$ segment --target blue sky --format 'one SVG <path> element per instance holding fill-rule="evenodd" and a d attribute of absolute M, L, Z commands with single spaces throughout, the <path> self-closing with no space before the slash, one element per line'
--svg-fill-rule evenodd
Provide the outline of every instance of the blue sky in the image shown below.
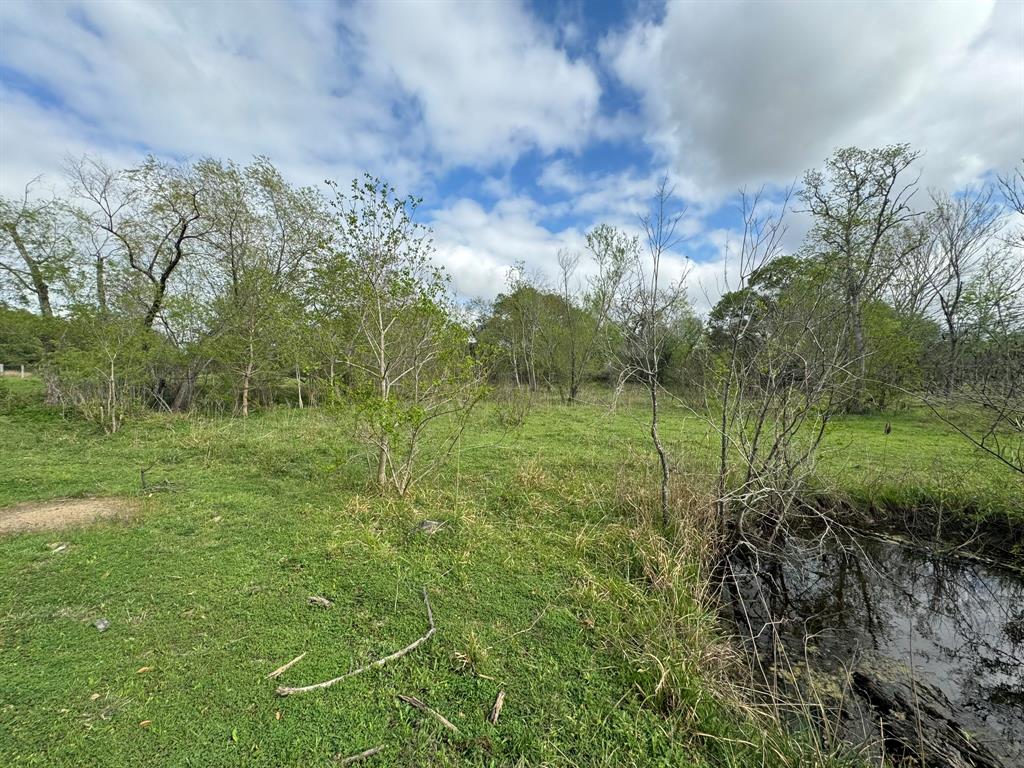
<path fill-rule="evenodd" d="M 907 141 L 924 151 L 922 186 L 956 189 L 1011 166 L 1024 155 L 1024 3 L 1018 2 L 645 2 L 335 3 L 8 2 L 0 6 L 0 192 L 14 194 L 39 173 L 57 187 L 64 156 L 92 152 L 129 165 L 146 153 L 181 159 L 210 155 L 241 160 L 266 153 L 296 182 L 344 181 L 365 170 L 386 177 L 401 190 L 423 197 L 439 253 L 461 295 L 491 297 L 501 289 L 508 266 L 519 259 L 540 274 L 550 274 L 559 248 L 580 248 L 585 231 L 601 220 L 632 228 L 661 175 L 668 175 L 687 210 L 687 239 L 671 267 L 690 271 L 691 299 L 701 309 L 720 292 L 731 233 L 736 228 L 735 191 L 742 186 L 781 190 L 839 146 Z M 792 212 L 789 244 L 795 248 L 807 224 L 801 214 Z"/>

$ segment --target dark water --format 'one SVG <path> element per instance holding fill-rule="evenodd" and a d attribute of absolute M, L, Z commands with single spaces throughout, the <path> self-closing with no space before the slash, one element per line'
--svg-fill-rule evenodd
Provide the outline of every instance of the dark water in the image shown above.
<path fill-rule="evenodd" d="M 1007 765 L 1024 766 L 1024 581 L 1018 572 L 949 557 L 940 557 L 896 543 L 862 538 L 813 546 L 805 543 L 788 547 L 785 559 L 737 560 L 733 566 L 738 587 L 733 605 L 736 620 L 754 637 L 764 668 L 779 673 L 779 649 L 785 649 L 786 668 L 796 659 L 801 664 L 833 673 L 856 666 L 859 659 L 880 656 L 910 666 L 913 677 L 937 687 L 949 700 L 956 721 L 1005 759 Z"/>

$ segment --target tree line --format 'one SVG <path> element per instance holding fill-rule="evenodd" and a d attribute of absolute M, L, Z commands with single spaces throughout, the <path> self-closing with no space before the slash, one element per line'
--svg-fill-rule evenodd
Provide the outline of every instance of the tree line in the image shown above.
<path fill-rule="evenodd" d="M 459 303 L 435 256 L 429 230 L 415 218 L 421 201 L 399 195 L 386 181 L 368 176 L 324 191 L 290 184 L 266 157 L 245 165 L 213 159 L 173 162 L 149 158 L 137 167 L 118 170 L 91 156 L 67 164 L 67 194 L 46 197 L 31 183 L 20 198 L 0 200 L 0 361 L 39 370 L 49 399 L 114 432 L 136 412 L 204 409 L 246 416 L 255 408 L 286 402 L 301 407 L 343 404 L 356 410 L 380 486 L 404 493 L 453 451 L 471 407 L 494 385 L 557 392 L 568 405 L 581 400 L 588 386 L 641 387 L 650 398 L 651 437 L 662 467 L 662 507 L 667 516 L 670 464 L 658 431 L 659 395 L 702 404 L 721 435 L 720 505 L 732 495 L 748 500 L 801 476 L 832 414 L 885 408 L 911 397 L 920 399 L 977 444 L 1011 466 L 1021 467 L 1019 435 L 1024 429 L 1024 165 L 957 194 L 918 188 L 920 154 L 904 144 L 869 150 L 842 148 L 782 197 L 741 192 L 724 293 L 704 319 L 692 311 L 684 275 L 668 275 L 666 261 L 688 249 L 680 224 L 685 211 L 664 181 L 629 230 L 602 223 L 586 234 L 584 252 L 560 251 L 554 276 L 531 274 L 522 261 L 509 270 L 506 287 L 492 302 Z M 786 215 L 803 211 L 813 224 L 799 248 L 785 249 Z"/>

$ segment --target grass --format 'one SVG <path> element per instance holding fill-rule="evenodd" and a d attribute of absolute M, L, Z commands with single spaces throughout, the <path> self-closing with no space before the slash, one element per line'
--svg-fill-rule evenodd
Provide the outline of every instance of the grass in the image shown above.
<path fill-rule="evenodd" d="M 246 420 L 152 415 L 111 436 L 41 405 L 38 383 L 10 379 L 0 383 L 0 508 L 20 501 L 77 496 L 139 496 L 143 507 L 134 519 L 57 532 L 24 533 L 0 539 L 0 765 L 110 765 L 252 766 L 329 765 L 331 756 L 386 745 L 372 765 L 728 766 L 808 764 L 813 746 L 736 707 L 729 654 L 713 614 L 699 597 L 699 558 L 670 550 L 628 516 L 623 501 L 650 464 L 642 406 L 538 404 L 511 433 L 502 427 L 500 406 L 488 403 L 477 415 L 457 461 L 405 502 L 379 498 L 366 489 L 367 466 L 345 419 L 314 410 L 274 409 Z M 892 435 L 883 435 L 884 418 L 853 418 L 834 425 L 822 472 L 856 497 L 896 499 L 918 493 L 944 493 L 975 510 L 1021 509 L 1022 492 L 1009 475 L 915 412 L 891 418 Z M 308 656 L 277 682 L 296 686 L 329 678 L 403 647 L 427 629 L 420 588 L 427 586 L 438 628 L 435 638 L 403 659 L 323 691 L 278 699 L 266 674 L 303 651 Z M 707 457 L 712 432 L 683 410 L 666 414 L 663 430 L 678 456 Z M 454 721 L 459 737 L 394 698 L 399 693 L 416 696 Z M 169 482 L 170 490 L 141 495 L 138 469 L 153 464 L 148 480 Z M 508 696 L 497 727 L 485 719 L 500 689 Z M 412 533 L 424 518 L 447 521 L 433 537 Z M 307 605 L 310 594 L 331 598 L 331 610 Z M 92 623 L 102 616 L 111 626 L 101 634 Z M 70 546 L 56 554 L 48 545 L 59 541 Z"/>

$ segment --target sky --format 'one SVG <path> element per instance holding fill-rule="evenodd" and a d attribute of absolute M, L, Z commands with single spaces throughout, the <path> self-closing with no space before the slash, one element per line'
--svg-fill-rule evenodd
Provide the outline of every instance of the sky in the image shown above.
<path fill-rule="evenodd" d="M 437 253 L 461 297 L 493 298 L 503 288 L 510 265 L 522 260 L 537 275 L 553 277 L 558 249 L 583 249 L 585 232 L 601 221 L 634 230 L 660 179 L 667 176 L 681 208 L 686 237 L 668 265 L 671 274 L 687 273 L 691 301 L 703 312 L 723 289 L 738 218 L 737 189 L 764 187 L 773 201 L 808 168 L 819 167 L 836 147 L 908 142 L 923 152 L 921 186 L 954 191 L 1011 168 L 1024 157 L 1024 0 L 905 2 L 515 2 L 143 2 L 5 2 L 0 3 L 0 194 L 17 195 L 37 175 L 57 188 L 65 157 L 92 153 L 128 167 L 149 153 L 170 159 L 270 157 L 293 183 L 346 182 L 365 171 L 386 178 L 402 192 L 424 198 L 419 217 L 433 229 Z M 787 245 L 795 249 L 807 227 L 806 214 L 790 209 Z"/>

